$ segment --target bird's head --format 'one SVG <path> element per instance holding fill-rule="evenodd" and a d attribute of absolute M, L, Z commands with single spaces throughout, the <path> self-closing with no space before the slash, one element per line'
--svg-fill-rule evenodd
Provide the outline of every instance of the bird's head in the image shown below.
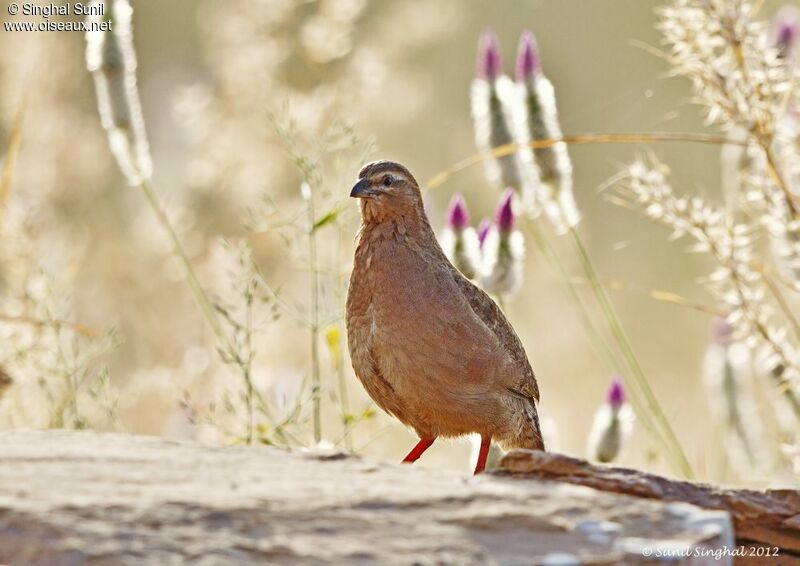
<path fill-rule="evenodd" d="M 398 216 L 406 216 L 411 212 L 422 212 L 423 208 L 421 192 L 416 180 L 406 167 L 398 163 L 384 160 L 371 163 L 364 166 L 359 173 L 359 179 L 352 189 L 349 196 L 361 199 L 362 203 L 362 212 L 365 220 L 374 220 L 378 221 Z"/>

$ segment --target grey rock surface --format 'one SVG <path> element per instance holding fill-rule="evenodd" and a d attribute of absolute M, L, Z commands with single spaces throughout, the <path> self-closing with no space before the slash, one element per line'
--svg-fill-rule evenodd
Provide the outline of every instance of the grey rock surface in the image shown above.
<path fill-rule="evenodd" d="M 726 512 L 703 510 L 688 504 L 658 502 L 552 481 L 511 479 L 487 474 L 477 477 L 374 462 L 338 454 L 293 452 L 267 447 L 214 447 L 135 436 L 59 431 L 0 432 L 0 564 L 26 565 L 209 564 L 555 564 L 727 564 L 710 556 L 675 558 L 677 549 L 696 549 L 699 554 L 734 545 L 729 518 Z M 669 559 L 656 557 L 672 549 Z"/>

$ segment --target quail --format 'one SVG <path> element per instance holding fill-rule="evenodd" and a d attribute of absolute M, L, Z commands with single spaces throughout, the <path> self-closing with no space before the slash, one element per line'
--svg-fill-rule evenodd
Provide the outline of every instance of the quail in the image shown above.
<path fill-rule="evenodd" d="M 460 273 L 445 256 L 426 217 L 420 186 L 407 168 L 393 161 L 379 161 L 363 166 L 349 196 L 360 199 L 361 222 L 346 302 L 347 339 L 354 371 L 372 399 L 388 413 L 416 431 L 420 440 L 402 462 L 415 462 L 437 437 L 456 437 L 477 432 L 481 437 L 481 447 L 475 473 L 483 472 L 492 439 L 505 448 L 544 449 L 537 411 L 539 392 L 534 374 L 518 335 L 495 302 Z"/>

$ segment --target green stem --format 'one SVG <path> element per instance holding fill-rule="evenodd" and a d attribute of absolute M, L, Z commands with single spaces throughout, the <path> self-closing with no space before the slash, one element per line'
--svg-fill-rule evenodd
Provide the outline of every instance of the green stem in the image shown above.
<path fill-rule="evenodd" d="M 352 453 L 354 448 L 353 442 L 352 429 L 349 421 L 354 418 L 350 411 L 349 396 L 347 386 L 347 379 L 345 369 L 341 354 L 341 340 L 338 341 L 339 353 L 337 361 L 337 372 L 340 392 L 339 397 L 340 407 L 342 418 L 342 423 L 344 428 L 343 437 L 346 450 Z M 343 252 L 344 248 L 343 239 L 343 232 L 341 224 L 337 224 L 337 265 L 342 265 L 344 261 Z M 340 270 L 336 278 L 336 282 L 339 298 L 344 294 L 344 287 L 345 283 L 343 274 Z M 339 304 L 344 305 L 345 301 L 339 301 Z"/>
<path fill-rule="evenodd" d="M 347 440 L 348 436 L 357 425 L 364 421 L 373 409 L 375 405 L 372 401 L 359 415 L 352 418 L 350 423 L 347 424 L 341 436 L 332 443 L 336 446 Z M 354 449 L 352 446 L 348 450 L 354 453 Z M 350 444 L 352 445 L 352 439 Z"/>
<path fill-rule="evenodd" d="M 662 434 L 659 438 L 671 456 L 671 462 L 677 471 L 687 478 L 692 479 L 694 475 L 688 460 L 651 387 L 634 351 L 612 303 L 598 276 L 585 247 L 576 229 L 571 226 L 570 234 L 577 250 L 583 268 L 594 292 L 596 298 L 606 317 L 612 332 L 622 351 L 645 399 L 647 407 L 658 423 Z M 640 419 L 644 412 L 642 407 L 637 407 Z M 628 377 L 624 374 L 623 379 Z"/>
<path fill-rule="evenodd" d="M 577 307 L 577 312 L 581 318 L 583 327 L 587 330 L 590 339 L 595 349 L 606 364 L 608 370 L 613 373 L 619 371 L 619 365 L 615 358 L 615 354 L 610 347 L 594 323 L 586 305 L 576 288 L 566 268 L 534 220 L 526 216 L 525 224 L 545 259 L 555 268 L 568 290 Z"/>
<path fill-rule="evenodd" d="M 312 401 L 313 409 L 313 431 L 315 443 L 319 443 L 322 439 L 321 420 L 321 391 L 320 364 L 318 347 L 319 319 L 319 277 L 316 239 L 314 198 L 313 191 L 309 188 L 307 211 L 308 217 L 308 244 L 310 283 L 310 303 L 311 307 L 309 332 L 311 363 Z"/>
<path fill-rule="evenodd" d="M 526 225 L 540 250 L 552 267 L 556 268 L 578 308 L 578 312 L 581 318 L 583 327 L 587 332 L 595 349 L 603 360 L 611 373 L 625 373 L 622 369 L 626 363 L 624 359 L 617 359 L 622 353 L 613 350 L 594 322 L 593 318 L 562 261 L 536 223 L 530 218 L 526 217 Z M 651 435 L 658 438 L 657 426 L 646 411 L 637 411 L 642 425 Z M 645 403 L 640 397 L 638 390 L 629 388 L 629 396 L 633 405 L 637 407 L 643 407 Z"/>
<path fill-rule="evenodd" d="M 177 234 L 160 204 L 155 190 L 150 180 L 146 179 L 139 185 L 164 232 L 167 234 L 172 244 L 173 252 L 184 267 L 187 282 L 191 290 L 195 300 L 217 339 L 226 346 L 229 351 L 233 351 L 233 347 L 223 329 L 215 309 L 212 303 L 200 282 Z"/>
<path fill-rule="evenodd" d="M 345 446 L 348 452 L 353 452 L 353 444 L 350 427 L 348 425 L 348 419 L 352 418 L 349 407 L 349 397 L 347 389 L 346 378 L 344 368 L 344 364 L 339 363 L 338 372 L 338 377 L 340 393 L 340 397 L 341 411 L 343 416 L 344 434 L 344 438 Z"/>
<path fill-rule="evenodd" d="M 159 201 L 156 190 L 149 179 L 144 179 L 139 186 L 156 218 L 171 242 L 173 252 L 183 266 L 187 283 L 195 301 L 211 329 L 218 343 L 218 347 L 233 358 L 239 359 L 238 351 L 224 330 L 216 310 L 213 304 L 201 283 L 185 250 L 174 228 Z M 252 378 L 248 361 L 248 365 L 243 372 L 247 392 L 248 418 L 248 442 L 252 441 L 253 431 L 253 401 L 257 400 L 263 409 L 266 416 L 272 421 L 268 406 L 262 396 L 252 385 Z"/>
<path fill-rule="evenodd" d="M 253 297 L 250 287 L 247 288 L 246 309 L 246 325 L 245 329 L 246 351 L 247 359 L 245 364 L 241 365 L 246 391 L 247 419 L 247 444 L 252 444 L 254 437 L 254 388 L 252 378 L 252 359 L 253 361 L 252 348 L 253 314 Z"/>

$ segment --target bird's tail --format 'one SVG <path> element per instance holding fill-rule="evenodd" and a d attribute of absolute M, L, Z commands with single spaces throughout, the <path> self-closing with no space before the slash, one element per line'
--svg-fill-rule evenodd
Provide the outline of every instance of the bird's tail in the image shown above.
<path fill-rule="evenodd" d="M 533 401 L 526 404 L 525 413 L 525 418 L 522 425 L 515 436 L 500 441 L 503 448 L 507 450 L 515 448 L 531 449 L 545 451 L 545 446 L 540 424 L 538 413 Z"/>

